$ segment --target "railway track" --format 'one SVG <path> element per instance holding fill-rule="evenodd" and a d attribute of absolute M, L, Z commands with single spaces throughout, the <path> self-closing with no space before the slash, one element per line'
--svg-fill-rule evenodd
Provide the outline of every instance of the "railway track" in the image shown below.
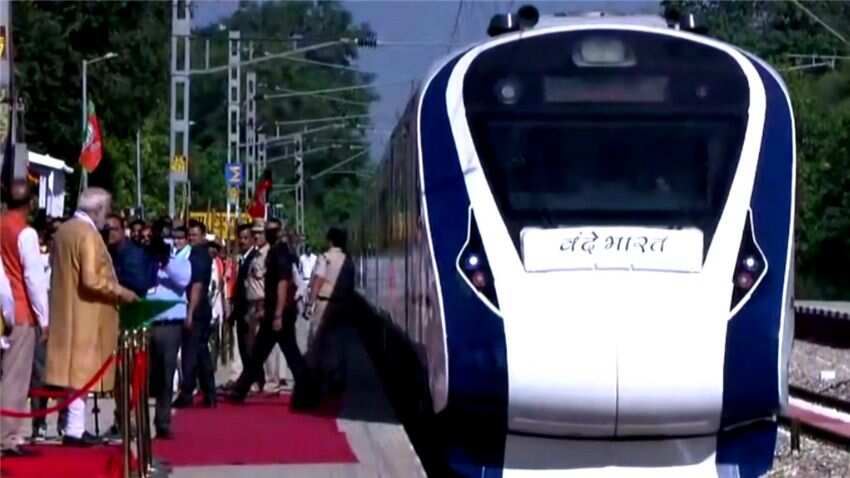
<path fill-rule="evenodd" d="M 783 420 L 791 429 L 792 448 L 799 449 L 799 436 L 802 432 L 843 446 L 850 447 L 850 401 L 828 396 L 798 386 L 790 385 L 789 390 L 790 394 L 789 407 Z"/>

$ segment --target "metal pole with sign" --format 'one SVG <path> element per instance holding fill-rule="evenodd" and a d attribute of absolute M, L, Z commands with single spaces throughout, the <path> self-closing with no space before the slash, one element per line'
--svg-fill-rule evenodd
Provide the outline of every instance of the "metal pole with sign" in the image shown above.
<path fill-rule="evenodd" d="M 241 68 L 240 64 L 241 56 L 241 35 L 239 31 L 231 30 L 228 35 L 228 87 L 227 91 L 228 113 L 227 122 L 228 128 L 227 139 L 228 143 L 227 154 L 227 165 L 240 164 L 240 133 L 239 129 L 241 110 L 240 100 L 241 96 Z M 232 186 L 228 185 L 228 209 L 234 208 L 238 218 L 240 208 L 238 194 L 234 201 L 231 192 Z M 242 173 L 240 168 L 240 178 Z"/>
<path fill-rule="evenodd" d="M 8 137 L 12 130 L 11 126 L 12 122 L 11 115 L 14 102 L 12 95 L 12 75 L 11 30 L 11 1 L 3 0 L 0 4 L 0 142 L 0 171 L 4 171 L 3 165 L 5 160 L 14 161 L 14 158 L 4 158 L 6 151 L 5 145 Z M 15 141 L 14 135 L 11 139 L 13 146 Z"/>
<path fill-rule="evenodd" d="M 240 192 L 243 181 L 243 169 L 241 163 L 228 163 L 225 167 L 225 182 L 227 190 L 227 226 L 226 228 L 229 232 L 231 223 L 231 211 L 235 209 L 237 211 L 236 216 L 238 220 L 238 209 L 234 206 L 238 204 L 240 197 Z"/>
<path fill-rule="evenodd" d="M 175 190 L 177 184 L 188 182 L 190 72 L 191 63 L 190 59 L 191 9 L 190 0 L 173 0 L 172 5 L 171 69 L 170 104 L 170 138 L 169 155 L 170 161 L 169 182 L 169 216 L 173 218 L 176 212 L 175 201 Z"/>

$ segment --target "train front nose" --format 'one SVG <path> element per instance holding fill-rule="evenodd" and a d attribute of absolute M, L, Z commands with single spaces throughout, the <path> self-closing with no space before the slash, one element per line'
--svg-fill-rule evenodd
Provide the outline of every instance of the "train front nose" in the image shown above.
<path fill-rule="evenodd" d="M 509 427 L 514 431 L 561 436 L 682 436 L 714 433 L 718 430 L 721 410 L 726 312 L 710 305 L 723 302 L 709 299 L 702 274 L 606 272 L 579 273 L 571 272 L 556 281 L 551 276 L 530 280 L 522 311 L 513 309 L 513 304 L 504 303 L 510 387 Z M 546 284 L 560 283 L 559 291 L 546 291 Z M 605 289 L 619 291 L 616 299 L 604 294 Z"/>

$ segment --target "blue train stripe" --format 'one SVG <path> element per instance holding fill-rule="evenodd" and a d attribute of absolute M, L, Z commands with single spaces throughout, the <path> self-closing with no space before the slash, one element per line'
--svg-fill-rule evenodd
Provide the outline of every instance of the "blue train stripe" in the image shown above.
<path fill-rule="evenodd" d="M 424 186 L 435 261 L 438 269 L 444 310 L 449 382 L 448 405 L 444 413 L 453 428 L 444 435 L 452 442 L 450 461 L 453 468 L 463 476 L 497 478 L 502 477 L 507 420 L 508 386 L 504 324 L 464 283 L 455 266 L 455 261 L 466 240 L 469 200 L 450 126 L 446 102 L 447 84 L 459 56 L 442 68 L 423 91 L 420 124 Z"/>
<path fill-rule="evenodd" d="M 766 99 L 765 124 L 751 204 L 755 237 L 767 259 L 769 266 L 768 273 L 749 301 L 729 322 L 727 329 L 722 418 L 721 425 L 725 427 L 777 413 L 779 408 L 779 388 L 777 368 L 780 349 L 780 318 L 784 307 L 785 273 L 787 266 L 788 231 L 791 224 L 793 167 L 793 123 L 785 92 L 769 70 L 749 56 L 765 87 Z M 772 464 L 776 430 L 776 423 L 766 422 L 723 433 L 718 438 L 717 463 L 738 463 L 743 476 L 758 476 L 768 470 Z"/>

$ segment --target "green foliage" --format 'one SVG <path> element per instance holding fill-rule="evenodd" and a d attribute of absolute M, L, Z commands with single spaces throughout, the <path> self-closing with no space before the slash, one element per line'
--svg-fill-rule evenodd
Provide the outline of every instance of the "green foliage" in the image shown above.
<path fill-rule="evenodd" d="M 316 96 L 265 100 L 263 95 L 359 85 L 371 80 L 371 76 L 355 70 L 352 65 L 358 50 L 350 44 L 341 44 L 296 56 L 294 60 L 271 60 L 252 67 L 257 74 L 257 125 L 266 135 L 285 134 L 329 124 L 285 125 L 276 128 L 274 121 L 283 121 L 367 114 L 370 103 L 377 98 L 368 88 L 329 95 L 345 101 L 335 101 Z M 244 57 L 253 48 L 254 58 L 342 38 L 352 39 L 370 32 L 368 26 L 353 26 L 350 13 L 337 2 L 243 2 L 240 9 L 223 21 L 227 28 L 241 31 Z M 193 128 L 193 165 L 205 164 L 190 172 L 194 184 L 205 182 L 204 186 L 193 187 L 194 208 L 206 208 L 208 201 L 215 207 L 223 207 L 225 198 L 217 184 L 208 183 L 211 177 L 220 178 L 227 158 L 226 143 L 227 118 L 226 76 L 219 74 L 192 78 L 192 115 L 196 122 Z M 349 157 L 354 152 L 340 146 L 323 152 L 305 156 L 304 165 L 306 179 L 305 211 L 308 237 L 324 237 L 321 232 L 327 225 L 339 222 L 359 204 L 359 175 L 329 175 L 309 181 L 311 175 Z M 305 151 L 335 144 L 346 145 L 367 141 L 363 126 L 369 125 L 367 118 L 355 122 L 347 122 L 344 127 L 306 136 L 303 147 Z M 210 38 L 210 65 L 218 65 L 227 63 L 226 34 L 215 25 L 199 33 Z M 275 186 L 292 184 L 294 180 L 294 160 L 271 163 Z M 271 198 L 272 203 L 283 204 L 287 218 L 294 219 L 294 203 L 291 192 L 276 189 Z M 205 42 L 197 41 L 192 54 L 195 67 L 202 68 L 206 51 Z M 280 144 L 267 150 L 267 158 L 292 154 L 292 148 Z M 358 171 L 369 162 L 366 155 L 345 167 L 345 171 Z M 296 60 L 330 63 L 331 67 L 305 63 Z M 299 42 L 290 41 L 290 35 L 301 35 Z"/>
<path fill-rule="evenodd" d="M 27 105 L 26 138 L 31 149 L 61 158 L 75 167 L 81 145 L 81 61 L 116 52 L 120 57 L 88 67 L 88 95 L 96 104 L 104 136 L 104 160 L 89 182 L 113 191 L 116 208 L 132 207 L 136 201 L 136 130 L 141 127 L 143 202 L 148 217 L 165 213 L 167 206 L 169 60 L 170 56 L 170 2 L 23 2 L 14 3 L 13 29 L 16 51 L 16 84 Z M 252 42 L 255 57 L 340 38 L 353 38 L 370 32 L 368 26 L 353 26 L 351 15 L 337 2 L 243 2 L 234 14 L 223 21 L 228 28 L 241 30 L 246 51 Z M 223 173 L 226 157 L 226 73 L 192 77 L 190 110 L 193 121 L 190 140 L 190 169 L 192 210 L 223 209 L 226 201 Z M 275 86 L 296 91 L 363 84 L 372 78 L 352 68 L 358 49 L 348 43 L 306 53 L 295 58 L 334 64 L 336 68 L 278 59 L 255 66 L 259 83 L 258 94 L 276 93 Z M 269 136 L 276 133 L 273 121 L 365 114 L 376 97 L 368 88 L 333 95 L 346 101 L 340 102 L 318 97 L 257 101 L 257 119 Z M 360 192 L 359 175 L 329 175 L 307 183 L 306 209 L 311 237 L 317 237 L 328 224 L 343 221 L 357 205 Z M 305 150 L 337 142 L 366 142 L 364 131 L 351 122 L 345 127 L 308 137 L 304 145 Z M 214 26 L 196 33 L 210 38 L 210 65 L 227 64 L 227 34 Z M 305 156 L 305 172 L 307 177 L 347 157 L 352 152 L 337 147 L 326 153 Z M 275 185 L 292 183 L 293 161 L 279 161 L 274 166 Z M 205 42 L 197 37 L 193 39 L 192 62 L 195 69 L 204 68 Z M 271 201 L 286 203 L 286 216 L 294 217 L 290 193 L 275 194 Z M 346 166 L 346 171 L 358 171 L 368 163 L 367 157 Z M 78 182 L 71 180 L 69 204 L 74 203 Z M 281 147 L 268 149 L 268 157 L 288 153 Z M 281 126 L 281 135 L 298 130 L 300 126 Z M 297 46 L 288 40 L 291 33 L 303 37 Z M 178 209 L 185 200 L 177 189 Z"/>
<path fill-rule="evenodd" d="M 773 64 L 787 63 L 786 53 L 830 53 L 842 49 L 844 44 L 821 26 L 817 24 L 798 7 L 789 1 L 761 0 L 734 1 L 724 0 L 667 0 L 660 2 L 664 8 L 693 13 L 703 20 L 711 36 L 721 39 L 757 55 Z M 850 17 L 850 5 L 846 2 L 817 2 L 816 6 L 807 1 L 808 8 L 816 10 L 819 17 L 829 20 L 835 27 L 850 26 L 847 22 Z"/>
<path fill-rule="evenodd" d="M 82 127 L 81 96 L 82 60 L 100 57 L 109 52 L 118 53 L 120 57 L 89 66 L 88 74 L 88 97 L 95 102 L 106 142 L 104 162 L 90 178 L 90 184 L 103 186 L 119 195 L 123 193 L 127 185 L 128 162 L 134 157 L 135 131 L 160 103 L 167 104 L 170 4 L 165 2 L 42 2 L 23 1 L 13 3 L 13 30 L 15 49 L 15 84 L 26 105 L 26 138 L 30 149 L 63 159 L 75 167 L 81 147 Z M 76 196 L 76 181 L 70 182 L 71 204 Z"/>
<path fill-rule="evenodd" d="M 850 106 L 847 95 L 838 98 L 833 86 L 837 77 L 850 82 L 850 76 L 846 70 L 815 78 L 796 75 L 787 79 L 792 94 L 797 122 L 798 148 L 797 158 L 798 216 L 797 238 L 798 244 L 798 275 L 801 296 L 810 297 L 815 296 L 832 299 L 846 298 L 850 288 L 850 280 L 846 273 L 850 264 L 850 257 L 846 252 L 850 247 L 850 180 Z"/>

